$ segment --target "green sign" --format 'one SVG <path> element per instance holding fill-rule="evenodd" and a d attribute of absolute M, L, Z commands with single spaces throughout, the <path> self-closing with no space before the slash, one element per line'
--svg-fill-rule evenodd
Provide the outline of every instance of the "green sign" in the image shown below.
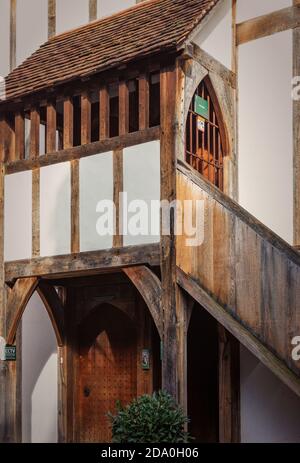
<path fill-rule="evenodd" d="M 197 114 L 207 119 L 209 118 L 209 110 L 208 101 L 197 95 L 195 97 L 194 110 Z"/>
<path fill-rule="evenodd" d="M 143 349 L 142 354 L 142 369 L 145 370 L 149 370 L 150 368 L 150 351 L 147 349 Z"/>
<path fill-rule="evenodd" d="M 5 361 L 16 361 L 16 346 L 5 345 Z"/>

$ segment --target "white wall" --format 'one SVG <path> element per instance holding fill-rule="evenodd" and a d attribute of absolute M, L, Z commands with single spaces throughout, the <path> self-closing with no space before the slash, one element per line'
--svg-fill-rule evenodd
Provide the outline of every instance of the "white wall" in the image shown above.
<path fill-rule="evenodd" d="M 56 30 L 57 34 L 58 34 L 67 30 L 72 29 L 85 24 L 89 22 L 89 0 L 56 0 Z"/>
<path fill-rule="evenodd" d="M 29 302 L 22 319 L 22 442 L 45 443 L 57 442 L 57 352 L 55 335 L 48 315 L 39 296 L 35 293 Z"/>
<path fill-rule="evenodd" d="M 105 16 L 107 16 L 115 13 L 123 9 L 124 9 L 128 8 L 132 6 L 137 2 L 134 0 L 98 0 L 97 3 L 97 8 L 98 18 Z"/>
<path fill-rule="evenodd" d="M 262 15 L 267 14 L 272 12 L 292 5 L 292 0 L 237 0 L 237 21 L 240 22 Z"/>
<path fill-rule="evenodd" d="M 192 40 L 201 48 L 223 64 L 228 68 L 231 69 L 232 51 L 232 10 L 231 6 L 232 4 L 231 0 L 224 0 L 216 9 L 209 21 L 196 37 Z"/>
<path fill-rule="evenodd" d="M 70 207 L 71 195 L 70 164 L 69 162 L 43 167 L 40 171 L 40 252 L 41 256 L 50 256 L 70 253 L 71 221 L 71 211 Z"/>
<path fill-rule="evenodd" d="M 245 348 L 241 348 L 241 439 L 243 443 L 300 443 L 300 398 L 298 397 L 280 381 L 249 352 Z"/>
<path fill-rule="evenodd" d="M 4 217 L 4 259 L 7 261 L 30 258 L 32 253 L 32 173 L 29 171 L 5 176 L 5 197 L 4 208 L 5 212 Z"/>
<path fill-rule="evenodd" d="M 6 76 L 9 72 L 9 22 L 10 0 L 0 0 L 0 76 Z"/>
<path fill-rule="evenodd" d="M 293 229 L 293 151 L 291 86 L 292 72 L 292 31 L 287 31 L 272 36 L 248 43 L 239 47 L 239 192 L 241 205 L 288 242 L 292 243 Z"/>
<path fill-rule="evenodd" d="M 157 227 L 157 234 L 151 234 L 150 206 L 152 200 L 160 201 L 160 142 L 156 141 L 147 143 L 124 149 L 123 166 L 124 170 L 123 179 L 123 186 L 124 191 L 127 195 L 128 204 L 133 201 L 137 200 L 143 200 L 147 209 L 138 206 L 136 210 L 129 211 L 127 215 L 128 208 L 123 210 L 123 226 L 124 233 L 128 233 L 124 237 L 124 246 L 152 243 L 160 241 L 159 230 L 159 211 L 157 211 L 156 218 L 158 218 Z M 130 222 L 135 217 L 140 217 L 144 221 L 148 219 L 149 228 L 147 234 L 140 234 L 136 236 L 131 232 L 130 226 Z M 150 214 L 144 214 L 142 210 L 148 211 Z M 137 227 L 138 229 L 140 220 L 137 220 Z"/>
<path fill-rule="evenodd" d="M 21 64 L 25 59 L 29 56 L 43 43 L 47 40 L 48 28 L 47 20 L 48 18 L 48 4 L 47 0 L 17 0 L 17 31 L 16 54 L 17 65 Z"/>
<path fill-rule="evenodd" d="M 85 158 L 80 160 L 80 252 L 112 248 L 113 243 L 113 239 L 112 235 L 101 236 L 97 233 L 96 224 L 100 213 L 96 211 L 98 202 L 104 200 L 113 201 L 113 153 L 109 152 Z"/>

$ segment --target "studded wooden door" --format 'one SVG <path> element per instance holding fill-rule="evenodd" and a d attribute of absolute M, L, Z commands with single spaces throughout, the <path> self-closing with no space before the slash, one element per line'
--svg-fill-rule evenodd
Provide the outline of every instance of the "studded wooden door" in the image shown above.
<path fill-rule="evenodd" d="M 117 400 L 126 405 L 136 396 L 137 382 L 137 364 L 136 333 L 134 324 L 126 314 L 109 304 L 103 304 L 95 308 L 79 326 L 78 340 L 79 344 L 77 371 L 77 414 L 75 435 L 77 442 L 95 442 L 102 443 L 111 441 L 111 432 L 109 420 L 107 416 L 107 412 L 115 412 Z"/>

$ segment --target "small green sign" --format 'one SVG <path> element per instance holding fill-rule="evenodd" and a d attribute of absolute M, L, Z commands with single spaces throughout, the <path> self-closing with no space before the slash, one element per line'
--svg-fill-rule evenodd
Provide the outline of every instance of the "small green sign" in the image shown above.
<path fill-rule="evenodd" d="M 149 370 L 150 368 L 150 353 L 149 349 L 143 349 L 142 354 L 142 369 L 145 370 Z"/>
<path fill-rule="evenodd" d="M 16 361 L 16 346 L 5 345 L 5 361 Z"/>
<path fill-rule="evenodd" d="M 209 110 L 208 101 L 197 95 L 195 97 L 194 110 L 197 114 L 207 119 L 209 118 Z"/>

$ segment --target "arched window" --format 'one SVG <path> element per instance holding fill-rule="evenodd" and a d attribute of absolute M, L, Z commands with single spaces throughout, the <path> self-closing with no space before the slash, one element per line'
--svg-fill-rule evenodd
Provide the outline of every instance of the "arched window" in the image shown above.
<path fill-rule="evenodd" d="M 186 160 L 190 165 L 211 182 L 222 190 L 224 183 L 224 167 L 223 163 L 224 153 L 224 141 L 222 135 L 223 131 L 220 125 L 221 121 L 215 104 L 216 100 L 212 96 L 212 91 L 210 91 L 205 80 L 203 80 L 198 87 L 193 97 L 188 113 L 186 128 Z"/>

